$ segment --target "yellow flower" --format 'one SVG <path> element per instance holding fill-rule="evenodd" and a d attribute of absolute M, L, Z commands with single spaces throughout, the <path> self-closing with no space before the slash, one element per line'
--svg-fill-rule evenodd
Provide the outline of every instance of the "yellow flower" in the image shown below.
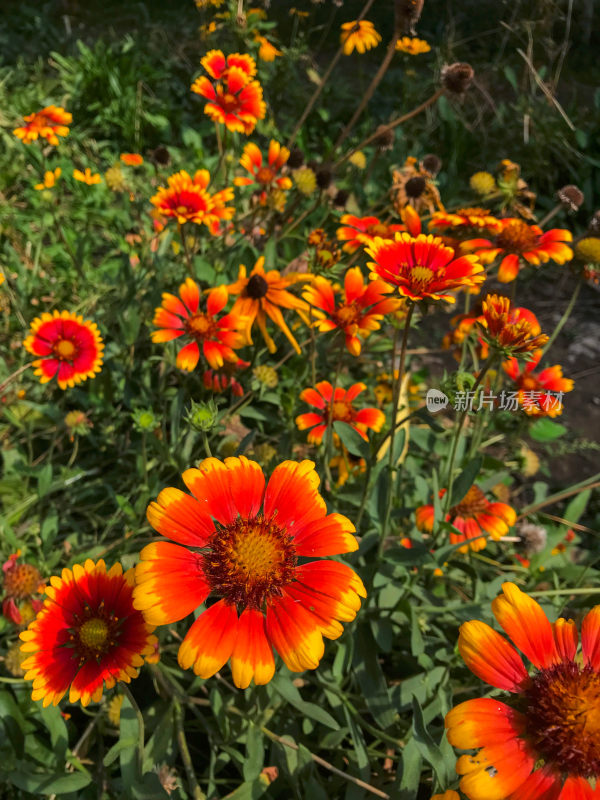
<path fill-rule="evenodd" d="M 269 388 L 273 388 L 277 386 L 278 382 L 278 376 L 276 370 L 272 367 L 268 365 L 258 365 L 253 370 L 253 374 L 258 381 Z"/>
<path fill-rule="evenodd" d="M 575 246 L 575 254 L 578 259 L 582 261 L 594 263 L 600 263 L 600 238 L 594 237 L 586 237 L 578 242 Z"/>
<path fill-rule="evenodd" d="M 115 694 L 109 702 L 107 712 L 108 718 L 112 725 L 117 728 L 120 726 L 120 717 L 124 696 L 121 694 Z"/>
<path fill-rule="evenodd" d="M 492 193 L 496 188 L 496 182 L 494 177 L 489 172 L 483 171 L 479 171 L 472 175 L 469 182 L 471 188 L 478 194 L 484 196 Z"/>
<path fill-rule="evenodd" d="M 349 159 L 350 163 L 357 167 L 359 169 L 364 170 L 366 167 L 366 157 L 363 151 L 358 150 L 351 155 Z"/>
<path fill-rule="evenodd" d="M 349 55 L 356 49 L 361 54 L 368 50 L 377 46 L 381 40 L 381 36 L 375 29 L 373 23 L 365 20 L 342 23 L 341 30 L 340 40 L 343 45 L 343 50 L 344 54 Z"/>
<path fill-rule="evenodd" d="M 309 16 L 309 12 L 304 11 L 300 10 L 295 7 L 292 7 L 289 12 L 290 15 L 295 15 L 299 17 L 300 18 L 306 18 Z"/>
<path fill-rule="evenodd" d="M 428 52 L 431 50 L 430 45 L 424 40 L 405 36 L 397 40 L 396 45 L 396 50 L 412 55 L 415 55 Z"/>
<path fill-rule="evenodd" d="M 275 58 L 283 55 L 282 51 L 279 50 L 263 36 L 256 34 L 254 40 L 260 44 L 258 55 L 259 59 L 266 61 L 274 61 Z"/>
<path fill-rule="evenodd" d="M 313 170 L 308 167 L 303 167 L 293 171 L 293 176 L 294 182 L 297 188 L 302 194 L 307 195 L 314 193 L 317 187 L 316 176 Z"/>
<path fill-rule="evenodd" d="M 223 4 L 224 0 L 195 0 L 196 5 L 199 10 L 206 8 L 210 6 L 219 7 Z"/>
<path fill-rule="evenodd" d="M 105 176 L 106 183 L 111 190 L 115 192 L 124 192 L 127 187 L 126 181 L 122 170 L 120 164 L 115 164 L 106 171 Z"/>
<path fill-rule="evenodd" d="M 217 23 L 213 20 L 208 24 L 204 24 L 200 26 L 199 31 L 201 39 L 206 39 L 210 37 L 217 29 Z"/>
<path fill-rule="evenodd" d="M 54 187 L 58 178 L 60 177 L 62 171 L 60 167 L 58 167 L 52 171 L 45 171 L 43 182 L 37 184 L 33 187 L 37 190 L 49 189 Z"/>
<path fill-rule="evenodd" d="M 86 167 L 84 173 L 78 169 L 73 170 L 73 178 L 88 185 L 99 184 L 103 180 L 99 174 L 92 174 L 90 168 Z"/>

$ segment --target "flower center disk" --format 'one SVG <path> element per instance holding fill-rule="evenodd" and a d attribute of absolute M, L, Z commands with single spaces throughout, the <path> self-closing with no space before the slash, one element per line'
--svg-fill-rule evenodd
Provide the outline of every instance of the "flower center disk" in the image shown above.
<path fill-rule="evenodd" d="M 84 647 L 97 652 L 102 650 L 107 642 L 108 636 L 108 626 L 106 622 L 99 618 L 91 618 L 84 623 L 79 630 L 79 638 Z"/>
<path fill-rule="evenodd" d="M 187 320 L 186 325 L 188 333 L 197 338 L 202 339 L 209 337 L 215 326 L 212 318 L 202 313 L 199 313 L 192 316 Z"/>
<path fill-rule="evenodd" d="M 75 355 L 76 351 L 76 346 L 69 340 L 65 339 L 61 339 L 55 344 L 54 349 L 56 355 L 59 359 L 64 360 L 72 360 Z"/>
<path fill-rule="evenodd" d="M 503 249 L 512 252 L 519 253 L 526 252 L 537 245 L 538 238 L 537 234 L 529 228 L 527 224 L 520 220 L 514 220 L 509 223 L 506 226 L 497 237 L 497 245 Z"/>
<path fill-rule="evenodd" d="M 472 486 L 468 491 L 462 501 L 450 509 L 451 516 L 458 516 L 466 518 L 473 517 L 478 513 L 484 512 L 487 508 L 488 504 L 484 494 L 477 486 Z"/>
<path fill-rule="evenodd" d="M 295 548 L 291 537 L 271 519 L 266 521 L 260 515 L 250 520 L 240 518 L 228 526 L 216 530 L 209 542 L 209 550 L 204 557 L 204 573 L 213 590 L 232 603 L 260 610 L 269 596 L 281 594 L 281 588 L 293 581 L 297 560 Z"/>
<path fill-rule="evenodd" d="M 527 720 L 526 736 L 532 740 L 535 746 L 546 760 L 569 774 L 587 778 L 600 776 L 600 675 L 588 666 L 581 668 L 573 662 L 565 662 L 548 669 L 542 670 L 532 677 L 531 686 L 526 690 L 527 708 L 525 713 Z"/>
<path fill-rule="evenodd" d="M 268 283 L 265 278 L 258 274 L 254 274 L 249 279 L 245 291 L 246 295 L 254 299 L 260 299 L 266 295 L 268 291 Z"/>

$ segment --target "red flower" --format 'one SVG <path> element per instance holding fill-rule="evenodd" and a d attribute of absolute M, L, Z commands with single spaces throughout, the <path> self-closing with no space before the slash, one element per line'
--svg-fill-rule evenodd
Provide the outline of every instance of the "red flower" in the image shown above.
<path fill-rule="evenodd" d="M 333 397 L 332 422 L 338 420 L 348 423 L 360 434 L 363 439 L 368 440 L 366 429 L 373 429 L 376 433 L 380 431 L 385 421 L 385 414 L 380 410 L 372 407 L 356 410 L 352 404 L 354 400 L 366 387 L 364 383 L 356 383 L 347 390 L 337 386 L 334 394 L 332 385 L 327 381 L 321 381 L 313 388 L 305 388 L 300 395 L 300 399 L 319 410 L 316 412 L 310 412 L 300 415 L 296 419 L 296 424 L 300 430 L 312 428 L 308 435 L 308 441 L 312 444 L 320 444 L 328 424 L 331 403 Z"/>
<path fill-rule="evenodd" d="M 254 59 L 248 55 L 236 53 L 225 56 L 221 50 L 211 50 L 200 62 L 213 80 L 203 76 L 196 79 L 191 87 L 192 91 L 208 99 L 203 111 L 214 121 L 223 124 L 230 130 L 248 135 L 253 131 L 258 120 L 263 119 L 266 113 L 266 105 L 263 100 L 262 89 L 258 81 L 252 79 L 256 72 L 256 65 Z"/>
<path fill-rule="evenodd" d="M 149 200 L 156 208 L 157 212 L 164 217 L 176 218 L 179 224 L 190 222 L 206 225 L 212 235 L 218 235 L 221 231 L 220 220 L 231 220 L 236 210 L 232 207 L 225 204 L 233 199 L 233 189 L 229 187 L 211 195 L 207 190 L 210 180 L 210 173 L 206 170 L 197 170 L 193 179 L 186 171 L 182 170 L 168 178 L 168 188 L 159 187 L 157 193 Z"/>
<path fill-rule="evenodd" d="M 344 301 L 336 306 L 334 289 L 330 281 L 322 277 L 316 277 L 303 293 L 303 297 L 315 309 L 318 320 L 315 324 L 320 331 L 331 331 L 339 328 L 345 333 L 347 351 L 357 357 L 361 351 L 361 342 L 358 335 L 365 339 L 371 331 L 379 329 L 381 320 L 384 314 L 397 310 L 402 302 L 398 299 L 386 296 L 393 288 L 381 280 L 373 280 L 365 287 L 362 272 L 358 266 L 347 270 L 344 281 Z"/>
<path fill-rule="evenodd" d="M 493 294 L 486 297 L 482 304 L 482 313 L 479 319 L 480 324 L 483 329 L 483 335 L 489 343 L 498 349 L 510 353 L 526 353 L 544 345 L 548 340 L 548 336 L 541 333 L 541 328 L 535 315 L 527 309 L 519 307 L 511 307 L 511 301 L 507 298 Z"/>
<path fill-rule="evenodd" d="M 126 165 L 133 166 L 138 166 L 142 164 L 144 160 L 140 154 L 134 153 L 122 153 L 120 156 L 120 160 L 124 162 Z"/>
<path fill-rule="evenodd" d="M 227 361 L 224 363 L 223 367 L 218 370 L 209 369 L 204 372 L 203 381 L 205 388 L 215 393 L 222 393 L 229 389 L 234 396 L 243 396 L 244 390 L 242 386 L 235 377 L 233 373 L 236 371 L 245 369 L 250 366 L 250 362 L 238 358 L 235 363 Z"/>
<path fill-rule="evenodd" d="M 345 242 L 343 250 L 350 253 L 356 252 L 360 247 L 372 244 L 376 236 L 384 239 L 392 239 L 395 232 L 404 231 L 406 226 L 398 224 L 384 224 L 375 216 L 357 217 L 350 214 L 344 214 L 340 220 L 343 227 L 337 228 L 337 239 Z"/>
<path fill-rule="evenodd" d="M 117 681 L 129 682 L 138 675 L 138 669 L 144 662 L 143 656 L 154 654 L 156 639 L 142 613 L 134 609 L 132 602 L 134 569 L 123 574 L 121 564 L 116 564 L 107 572 L 103 559 L 95 563 L 88 558 L 83 566 L 76 563 L 72 569 L 63 569 L 61 577 L 53 577 L 42 609 L 36 618 L 20 636 L 24 643 L 20 650 L 30 654 L 22 663 L 26 680 L 33 680 L 32 700 L 43 700 L 44 707 L 52 703 L 56 706 L 69 688 L 69 703 L 80 701 L 84 707 L 92 700 L 98 703 L 103 693 L 103 687 L 112 688 Z"/>
<path fill-rule="evenodd" d="M 394 242 L 376 237 L 373 244 L 365 250 L 375 261 L 368 264 L 374 271 L 373 277 L 379 277 L 396 286 L 400 294 L 416 301 L 425 299 L 455 301 L 447 292 L 464 288 L 473 288 L 484 281 L 483 269 L 475 256 L 469 255 L 454 259 L 454 250 L 444 245 L 441 238 L 422 234 L 414 238 L 409 233 L 396 233 Z"/>
<path fill-rule="evenodd" d="M 542 356 L 542 350 L 537 350 L 532 355 L 532 359 L 521 366 L 514 357 L 503 363 L 503 368 L 506 374 L 515 382 L 518 394 L 518 402 L 523 411 L 532 416 L 545 416 L 554 417 L 562 414 L 562 396 L 564 392 L 572 391 L 574 384 L 573 379 L 563 378 L 562 369 L 560 365 L 545 368 L 536 374 L 534 372 Z"/>
<path fill-rule="evenodd" d="M 55 310 L 52 314 L 45 312 L 31 322 L 30 333 L 23 343 L 26 350 L 39 358 L 32 363 L 35 368 L 34 374 L 40 377 L 40 383 L 48 383 L 56 374 L 59 387 L 64 390 L 96 375 L 101 370 L 104 346 L 96 324 L 89 321 L 84 321 L 83 317 L 67 311 L 60 312 Z"/>
<path fill-rule="evenodd" d="M 495 233 L 502 228 L 502 222 L 492 215 L 489 210 L 478 207 L 459 208 L 454 212 L 445 212 L 447 211 L 434 212 L 432 219 L 429 224 L 430 229 L 446 230 L 448 228 L 470 229 L 472 228 L 487 229 L 491 232 Z"/>
<path fill-rule="evenodd" d="M 214 370 L 223 366 L 224 361 L 237 362 L 239 358 L 233 350 L 244 345 L 244 337 L 239 331 L 244 321 L 233 310 L 219 319 L 215 316 L 226 306 L 228 299 L 228 291 L 224 285 L 209 291 L 205 312 L 199 310 L 200 298 L 200 288 L 189 276 L 179 288 L 179 298 L 169 293 L 162 293 L 162 306 L 156 309 L 153 324 L 160 328 L 152 333 L 152 342 L 165 342 L 186 335 L 194 340 L 182 348 L 177 355 L 177 368 L 190 372 L 194 370 L 199 361 L 201 344 L 204 357 Z"/>
<path fill-rule="evenodd" d="M 258 147 L 252 141 L 246 144 L 239 163 L 253 177 L 236 177 L 233 182 L 237 186 L 246 186 L 255 183 L 266 189 L 274 184 L 281 189 L 286 190 L 292 187 L 292 182 L 290 178 L 285 176 L 276 177 L 289 158 L 290 152 L 288 148 L 281 146 L 276 140 L 271 140 L 268 151 L 267 164 L 263 164 L 263 156 Z"/>
<path fill-rule="evenodd" d="M 578 633 L 575 621 L 561 617 L 551 624 L 538 603 L 512 583 L 503 583 L 503 593 L 492 602 L 492 610 L 498 622 L 515 645 L 533 665 L 535 671 L 530 675 L 516 648 L 486 623 L 476 620 L 464 623 L 460 629 L 458 648 L 466 664 L 475 675 L 495 687 L 511 693 L 505 700 L 498 697 L 473 699 L 459 704 L 448 713 L 445 720 L 448 742 L 462 750 L 478 750 L 475 754 L 459 756 L 455 770 L 461 775 L 460 790 L 471 800 L 599 800 L 600 789 L 596 779 L 600 776 L 599 723 L 600 705 L 600 606 L 596 606 L 584 617 L 581 627 L 581 654 L 577 655 Z"/>
<path fill-rule="evenodd" d="M 39 111 L 23 117 L 27 125 L 14 129 L 13 134 L 22 140 L 24 144 L 28 144 L 40 137 L 45 138 L 50 144 L 55 146 L 59 144 L 58 136 L 64 137 L 69 134 L 68 126 L 72 121 L 72 114 L 64 110 L 64 108 L 51 105 Z"/>
<path fill-rule="evenodd" d="M 483 549 L 486 545 L 486 534 L 496 541 L 505 536 L 509 529 L 516 522 L 516 514 L 513 508 L 505 503 L 488 501 L 483 493 L 477 486 L 473 485 L 459 503 L 451 508 L 445 518 L 459 533 L 450 532 L 450 544 L 457 544 L 461 542 L 468 542 L 464 547 L 459 548 L 459 552 L 466 553 L 470 549 L 476 551 Z M 431 533 L 433 529 L 434 519 L 434 505 L 425 505 L 416 509 L 416 523 L 419 530 Z M 440 490 L 440 497 L 444 496 L 446 490 Z"/>
<path fill-rule="evenodd" d="M 353 620 L 366 591 L 356 573 L 338 561 L 320 560 L 298 565 L 298 558 L 321 558 L 358 549 L 352 522 L 340 514 L 327 514 L 326 506 L 318 491 L 319 480 L 312 461 L 284 462 L 276 467 L 267 485 L 260 465 L 243 457 L 204 460 L 198 469 L 188 469 L 182 477 L 192 496 L 175 488 L 165 488 L 147 510 L 148 521 L 160 533 L 178 544 L 159 541 L 143 548 L 136 574 L 135 604 L 152 624 L 170 624 L 187 616 L 214 594 L 217 600 L 198 616 L 180 646 L 178 660 L 183 669 L 191 668 L 203 679 L 211 677 L 230 659 L 234 684 L 241 688 L 270 682 L 275 670 L 274 648 L 291 671 L 298 672 L 316 668 L 324 652 L 323 637 L 335 639 L 344 631 L 340 622 Z"/>
<path fill-rule="evenodd" d="M 573 251 L 564 243 L 572 241 L 572 234 L 566 229 L 552 229 L 544 232 L 536 225 L 529 225 L 522 220 L 514 218 L 501 219 L 501 228 L 493 240 L 475 239 L 461 243 L 463 248 L 474 252 L 484 264 L 491 264 L 498 256 L 502 256 L 498 276 L 499 282 L 510 282 L 516 278 L 523 260 L 537 266 L 552 260 L 562 265 L 573 258 Z"/>

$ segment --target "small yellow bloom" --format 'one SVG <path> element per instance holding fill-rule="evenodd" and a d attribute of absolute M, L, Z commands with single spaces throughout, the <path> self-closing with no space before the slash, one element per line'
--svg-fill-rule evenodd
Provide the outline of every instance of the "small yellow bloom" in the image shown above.
<path fill-rule="evenodd" d="M 270 62 L 275 60 L 275 58 L 283 55 L 282 51 L 279 50 L 263 36 L 256 34 L 255 39 L 260 45 L 258 55 L 259 59 Z"/>
<path fill-rule="evenodd" d="M 124 695 L 120 694 L 115 694 L 109 702 L 107 711 L 108 719 L 113 726 L 117 728 L 120 726 L 120 718 Z"/>
<path fill-rule="evenodd" d="M 295 15 L 299 17 L 300 18 L 306 18 L 309 16 L 309 12 L 300 10 L 295 7 L 292 7 L 289 12 L 290 15 Z"/>
<path fill-rule="evenodd" d="M 54 187 L 58 178 L 60 177 L 62 171 L 60 167 L 56 167 L 53 171 L 45 171 L 43 182 L 37 184 L 33 187 L 39 191 L 45 189 L 49 189 Z"/>
<path fill-rule="evenodd" d="M 195 0 L 195 4 L 199 10 L 206 8 L 210 6 L 219 7 L 223 4 L 224 0 Z"/>
<path fill-rule="evenodd" d="M 596 237 L 586 237 L 578 242 L 575 246 L 575 254 L 578 259 L 585 262 L 600 263 L 600 238 Z"/>
<path fill-rule="evenodd" d="M 430 45 L 424 40 L 405 36 L 397 40 L 396 45 L 396 50 L 412 55 L 415 55 L 429 52 L 431 49 Z"/>
<path fill-rule="evenodd" d="M 88 185 L 99 184 L 102 180 L 101 176 L 98 173 L 92 174 L 90 168 L 87 166 L 83 172 L 78 169 L 73 170 L 73 178 Z"/>
<path fill-rule="evenodd" d="M 208 24 L 204 24 L 199 27 L 199 31 L 201 39 L 206 39 L 210 37 L 217 29 L 217 23 L 213 20 Z"/>
<path fill-rule="evenodd" d="M 381 35 L 376 31 L 372 22 L 364 20 L 343 23 L 341 27 L 342 31 L 340 37 L 340 41 L 343 45 L 343 50 L 344 54 L 349 55 L 356 49 L 361 54 L 368 50 L 377 46 L 381 40 Z"/>
<path fill-rule="evenodd" d="M 276 370 L 272 367 L 268 365 L 258 365 L 253 370 L 253 374 L 258 381 L 269 388 L 273 388 L 277 386 L 278 382 L 278 376 Z"/>
<path fill-rule="evenodd" d="M 301 167 L 293 172 L 293 176 L 294 182 L 297 188 L 302 194 L 307 195 L 314 193 L 317 187 L 316 176 L 313 170 L 308 167 Z"/>
<path fill-rule="evenodd" d="M 127 185 L 124 174 L 121 168 L 120 164 L 116 163 L 105 172 L 105 181 L 110 189 L 115 192 L 123 192 L 127 189 Z"/>
<path fill-rule="evenodd" d="M 489 172 L 483 171 L 479 171 L 472 175 L 469 182 L 471 188 L 479 195 L 484 196 L 492 193 L 496 188 L 496 182 L 494 177 Z"/>
<path fill-rule="evenodd" d="M 363 151 L 358 150 L 351 155 L 349 159 L 350 163 L 357 167 L 358 169 L 365 170 L 367 162 L 366 157 Z"/>

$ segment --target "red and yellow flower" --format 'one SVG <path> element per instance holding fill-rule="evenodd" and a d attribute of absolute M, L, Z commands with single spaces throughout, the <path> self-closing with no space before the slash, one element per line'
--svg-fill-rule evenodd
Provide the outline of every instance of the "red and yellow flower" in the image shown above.
<path fill-rule="evenodd" d="M 348 566 L 333 560 L 314 560 L 298 565 L 298 558 L 318 559 L 358 549 L 352 522 L 340 514 L 327 514 L 326 505 L 318 491 L 319 479 L 312 461 L 286 461 L 276 467 L 267 485 L 260 465 L 243 457 L 220 460 L 211 457 L 182 475 L 191 495 L 174 488 L 165 488 L 147 510 L 148 521 L 159 533 L 177 543 L 155 542 L 143 548 L 137 569 L 134 602 L 151 624 L 170 624 L 186 617 L 210 597 L 216 599 L 192 624 L 179 649 L 179 665 L 206 680 L 230 661 L 234 684 L 239 688 L 268 683 L 275 673 L 275 649 L 291 672 L 317 668 L 324 651 L 323 636 L 335 640 L 343 631 L 341 623 L 353 620 L 366 592 L 360 578 Z"/>
<path fill-rule="evenodd" d="M 389 297 L 388 294 L 393 288 L 381 280 L 372 280 L 365 286 L 363 276 L 359 266 L 347 270 L 344 280 L 343 301 L 336 306 L 335 292 L 331 282 L 323 277 L 316 277 L 310 285 L 305 288 L 303 296 L 313 309 L 313 314 L 317 319 L 314 324 L 321 332 L 331 331 L 339 329 L 344 332 L 347 350 L 354 356 L 360 355 L 361 349 L 360 337 L 365 338 L 374 330 L 378 330 L 384 315 L 399 309 L 401 299 Z"/>
<path fill-rule="evenodd" d="M 445 722 L 449 743 L 462 750 L 477 750 L 475 754 L 464 754 L 457 759 L 456 770 L 461 775 L 460 790 L 471 800 L 594 800 L 600 797 L 600 683 L 600 606 L 594 607 L 583 619 L 581 626 L 581 653 L 577 654 L 579 637 L 575 621 L 561 617 L 552 624 L 538 603 L 512 583 L 503 583 L 503 593 L 491 603 L 494 616 L 514 645 L 484 622 L 473 619 L 461 625 L 458 648 L 468 668 L 478 677 L 495 687 L 510 693 L 506 698 L 493 697 L 468 700 L 455 707 L 447 714 Z M 529 673 L 518 650 L 530 661 L 534 669 Z"/>
<path fill-rule="evenodd" d="M 28 352 L 38 357 L 33 363 L 35 376 L 40 377 L 40 383 L 47 383 L 56 375 L 59 387 L 64 390 L 95 376 L 101 370 L 104 346 L 97 325 L 89 321 L 84 321 L 82 316 L 66 311 L 60 312 L 56 310 L 51 314 L 46 311 L 32 321 L 28 337 L 24 340 L 23 345 Z"/>
<path fill-rule="evenodd" d="M 439 211 L 434 213 L 432 219 L 429 224 L 429 229 L 444 230 L 449 228 L 454 229 L 467 230 L 475 228 L 480 229 L 486 229 L 493 233 L 498 232 L 502 227 L 502 221 L 493 216 L 488 209 L 477 207 L 467 207 L 458 209 L 453 212 Z"/>
<path fill-rule="evenodd" d="M 193 340 L 178 352 L 176 364 L 178 368 L 190 372 L 194 370 L 199 362 L 201 345 L 204 357 L 212 369 L 220 369 L 226 361 L 237 363 L 239 358 L 234 351 L 245 343 L 244 337 L 240 330 L 245 321 L 241 319 L 239 313 L 234 309 L 220 318 L 216 316 L 227 304 L 229 296 L 226 286 L 219 286 L 208 293 L 205 312 L 200 310 L 200 288 L 189 276 L 179 288 L 179 297 L 169 293 L 163 293 L 161 307 L 156 308 L 153 323 L 158 329 L 151 334 L 154 343 L 171 341 L 182 336 L 188 336 Z"/>
<path fill-rule="evenodd" d="M 278 175 L 288 160 L 290 153 L 289 149 L 280 145 L 277 141 L 271 140 L 268 151 L 267 161 L 265 165 L 260 149 L 252 142 L 246 144 L 239 163 L 253 177 L 236 177 L 233 182 L 237 186 L 247 186 L 255 183 L 265 190 L 275 185 L 282 190 L 290 189 L 292 185 L 291 179 L 286 176 Z"/>
<path fill-rule="evenodd" d="M 523 353 L 530 352 L 544 345 L 548 340 L 548 336 L 541 333 L 541 328 L 535 314 L 527 309 L 520 307 L 511 307 L 511 301 L 506 297 L 490 294 L 482 302 L 482 313 L 478 321 L 483 330 L 483 336 L 492 346 L 506 353 Z"/>
<path fill-rule="evenodd" d="M 459 503 L 450 508 L 445 518 L 458 532 L 450 532 L 450 544 L 457 544 L 466 542 L 465 546 L 458 548 L 459 552 L 465 553 L 469 550 L 478 551 L 486 547 L 486 536 L 490 536 L 493 540 L 497 541 L 507 534 L 509 528 L 513 526 L 516 520 L 516 514 L 513 508 L 505 503 L 488 501 L 483 492 L 474 484 Z M 416 523 L 419 530 L 429 533 L 433 532 L 434 518 L 434 505 L 425 505 L 416 509 Z M 440 490 L 440 497 L 444 496 L 446 490 Z"/>
<path fill-rule="evenodd" d="M 404 225 L 383 223 L 375 216 L 358 217 L 350 214 L 345 214 L 341 218 L 342 227 L 337 229 L 337 239 L 345 242 L 343 250 L 350 253 L 354 253 L 361 247 L 372 244 L 376 236 L 384 240 L 393 239 L 395 233 L 406 230 Z"/>
<path fill-rule="evenodd" d="M 295 277 L 284 277 L 276 270 L 264 271 L 264 258 L 260 256 L 249 276 L 244 265 L 240 265 L 237 281 L 227 287 L 230 293 L 238 296 L 231 311 L 244 319 L 245 323 L 244 331 L 248 342 L 252 345 L 251 328 L 256 321 L 270 352 L 275 352 L 277 348 L 266 327 L 267 316 L 280 328 L 296 352 L 300 353 L 300 347 L 284 319 L 281 309 L 294 309 L 305 323 L 309 324 L 306 314 L 309 305 L 286 290 L 299 279 Z M 302 281 L 309 276 L 300 276 Z"/>
<path fill-rule="evenodd" d="M 498 280 L 505 283 L 515 280 L 524 261 L 537 266 L 550 260 L 563 264 L 573 258 L 573 250 L 565 243 L 573 241 L 571 231 L 563 229 L 552 229 L 544 232 L 536 225 L 530 225 L 518 218 L 505 218 L 500 220 L 501 226 L 493 240 L 483 239 L 473 239 L 462 243 L 463 249 L 475 252 L 483 264 L 491 264 L 497 257 L 501 257 Z"/>
<path fill-rule="evenodd" d="M 542 350 L 537 350 L 532 355 L 531 360 L 522 365 L 514 357 L 503 363 L 504 372 L 514 381 L 518 394 L 519 405 L 529 416 L 545 416 L 554 417 L 562 414 L 562 395 L 573 390 L 574 380 L 563 377 L 562 368 L 559 364 L 544 369 L 537 373 L 534 372 L 542 356 Z"/>
<path fill-rule="evenodd" d="M 235 376 L 236 372 L 246 369 L 250 366 L 250 362 L 238 358 L 236 362 L 225 361 L 224 366 L 217 370 L 211 369 L 205 371 L 203 377 L 203 381 L 205 388 L 215 393 L 223 393 L 229 389 L 232 395 L 240 397 L 244 395 L 244 389 Z"/>
<path fill-rule="evenodd" d="M 43 700 L 44 707 L 52 703 L 56 706 L 68 690 L 70 703 L 81 701 L 83 706 L 101 699 L 104 687 L 111 688 L 119 681 L 129 682 L 137 676 L 145 657 L 155 653 L 156 636 L 151 635 L 154 629 L 133 605 L 134 568 L 124 573 L 119 563 L 107 571 L 103 559 L 95 563 L 89 559 L 83 565 L 75 564 L 72 569 L 63 569 L 61 577 L 52 576 L 43 607 L 37 617 L 20 636 L 24 643 L 20 649 L 29 655 L 22 663 L 26 680 L 33 680 L 32 700 Z"/>
<path fill-rule="evenodd" d="M 364 440 L 369 441 L 366 432 L 369 428 L 377 433 L 381 430 L 385 421 L 385 414 L 379 409 L 372 407 L 364 408 L 359 410 L 354 407 L 353 402 L 360 393 L 366 389 L 366 385 L 362 383 L 356 383 L 346 390 L 341 387 L 336 387 L 334 392 L 333 387 L 329 381 L 321 381 L 314 387 L 305 388 L 300 395 L 300 399 L 318 410 L 302 414 L 295 419 L 299 430 L 311 429 L 308 435 L 308 443 L 317 445 L 321 443 L 331 415 L 331 422 L 342 421 L 350 425 Z"/>
<path fill-rule="evenodd" d="M 121 153 L 120 156 L 120 160 L 124 163 L 129 166 L 138 166 L 142 164 L 144 160 L 140 154 L 134 153 Z"/>
<path fill-rule="evenodd" d="M 365 251 L 375 260 L 367 265 L 373 269 L 372 278 L 378 277 L 395 286 L 400 294 L 414 301 L 428 299 L 455 302 L 455 298 L 447 292 L 476 287 L 484 281 L 483 269 L 476 256 L 468 255 L 455 259 L 453 249 L 445 245 L 439 237 L 421 234 L 414 238 L 408 233 L 396 233 L 393 241 L 377 238 Z"/>
<path fill-rule="evenodd" d="M 345 22 L 341 27 L 340 41 L 343 45 L 343 51 L 345 55 L 349 55 L 356 49 L 360 54 L 377 46 L 381 40 L 381 35 L 376 31 L 372 22 L 365 20 Z"/>
<path fill-rule="evenodd" d="M 46 139 L 49 144 L 55 146 L 59 144 L 59 137 L 66 137 L 69 133 L 69 126 L 72 121 L 72 114 L 61 107 L 51 105 L 39 111 L 24 117 L 26 125 L 15 129 L 13 133 L 16 137 L 22 140 L 25 145 L 40 138 Z"/>
<path fill-rule="evenodd" d="M 224 220 L 230 220 L 235 212 L 235 207 L 225 205 L 233 199 L 233 189 L 230 187 L 212 194 L 208 190 L 210 175 L 207 170 L 197 170 L 193 178 L 183 169 L 168 178 L 168 188 L 159 187 L 157 193 L 150 200 L 159 214 L 166 218 L 175 218 L 181 226 L 187 222 L 206 225 L 212 235 L 218 235 L 221 231 L 220 223 Z"/>
<path fill-rule="evenodd" d="M 4 616 L 16 625 L 27 625 L 35 614 L 42 608 L 42 601 L 34 596 L 45 591 L 45 585 L 39 571 L 34 565 L 18 561 L 22 552 L 18 550 L 9 556 L 8 560 L 2 564 L 4 597 L 2 604 L 2 612 Z"/>
<path fill-rule="evenodd" d="M 256 73 L 256 63 L 250 55 L 236 53 L 225 56 L 221 50 L 211 50 L 201 59 L 201 63 L 211 79 L 204 76 L 198 77 L 191 86 L 191 90 L 208 100 L 204 107 L 204 113 L 214 121 L 225 125 L 229 130 L 249 135 L 255 128 L 257 121 L 265 117 L 266 111 L 262 88 L 259 82 L 253 79 Z"/>

